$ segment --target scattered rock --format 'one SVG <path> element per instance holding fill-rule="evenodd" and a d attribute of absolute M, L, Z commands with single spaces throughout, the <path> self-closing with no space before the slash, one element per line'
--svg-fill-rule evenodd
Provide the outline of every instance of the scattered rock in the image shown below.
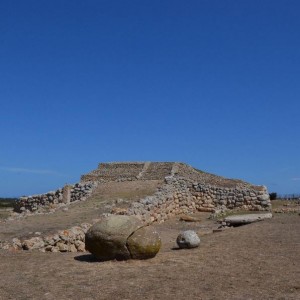
<path fill-rule="evenodd" d="M 77 252 L 77 249 L 75 245 L 74 244 L 70 244 L 68 248 L 68 252 Z"/>
<path fill-rule="evenodd" d="M 113 208 L 112 208 L 111 212 L 112 214 L 121 215 L 126 215 L 127 213 L 127 209 L 123 208 L 115 207 Z"/>
<path fill-rule="evenodd" d="M 17 250 L 21 250 L 22 248 L 22 244 L 21 240 L 17 238 L 13 238 L 12 241 L 12 247 Z"/>
<path fill-rule="evenodd" d="M 300 216 L 299 209 L 300 209 L 299 207 L 297 208 L 289 207 L 285 207 L 283 208 L 279 208 L 272 211 L 275 213 L 299 213 Z"/>
<path fill-rule="evenodd" d="M 180 221 L 191 222 L 201 222 L 201 219 L 199 218 L 188 215 L 181 215 L 180 217 Z"/>
<path fill-rule="evenodd" d="M 33 238 L 26 240 L 24 240 L 22 244 L 22 248 L 25 250 L 31 250 L 43 248 L 45 244 L 42 238 L 40 237 L 33 237 Z"/>
<path fill-rule="evenodd" d="M 68 245 L 65 244 L 61 242 L 58 242 L 56 245 L 56 246 L 60 252 L 68 252 L 69 248 Z"/>
<path fill-rule="evenodd" d="M 84 252 L 85 250 L 85 243 L 81 241 L 77 240 L 76 242 L 75 240 L 75 246 L 78 252 Z"/>
<path fill-rule="evenodd" d="M 176 241 L 179 248 L 194 248 L 199 246 L 200 244 L 200 239 L 196 232 L 192 230 L 188 230 L 179 234 Z"/>

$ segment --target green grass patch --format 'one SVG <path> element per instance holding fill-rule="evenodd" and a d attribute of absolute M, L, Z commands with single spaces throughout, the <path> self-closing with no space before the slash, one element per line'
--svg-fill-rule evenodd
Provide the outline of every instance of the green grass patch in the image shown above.
<path fill-rule="evenodd" d="M 3 208 L 11 208 L 13 207 L 16 200 L 18 200 L 18 198 L 0 198 L 0 209 Z"/>

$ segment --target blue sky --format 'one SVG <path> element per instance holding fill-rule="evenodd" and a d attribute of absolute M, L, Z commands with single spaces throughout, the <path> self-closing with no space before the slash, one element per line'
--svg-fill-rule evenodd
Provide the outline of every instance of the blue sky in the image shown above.
<path fill-rule="evenodd" d="M 300 2 L 291 0 L 237 1 L 212 0 L 182 1 L 133 0 L 129 1 L 110 0 L 70 1 L 21 0 L 15 1 L 0 1 L 0 132 L 1 136 L 0 155 L 0 197 L 25 195 L 45 192 L 79 181 L 80 175 L 96 168 L 99 162 L 116 161 L 181 161 L 203 170 L 230 178 L 240 178 L 255 184 L 265 184 L 270 191 L 281 193 L 300 193 L 300 123 L 299 119 L 300 105 Z"/>

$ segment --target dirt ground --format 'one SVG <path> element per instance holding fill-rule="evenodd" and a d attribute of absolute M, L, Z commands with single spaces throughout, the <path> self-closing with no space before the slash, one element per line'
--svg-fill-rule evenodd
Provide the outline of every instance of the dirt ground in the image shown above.
<path fill-rule="evenodd" d="M 40 232 L 44 235 L 57 232 L 58 230 L 67 229 L 85 222 L 89 223 L 94 219 L 100 218 L 103 213 L 110 213 L 113 205 L 118 201 L 123 200 L 123 202 L 117 205 L 120 207 L 127 207 L 131 202 L 149 195 L 153 194 L 162 181 L 150 180 L 148 181 L 117 182 L 103 183 L 101 184 L 87 201 L 77 202 L 70 205 L 67 211 L 61 209 L 52 214 L 42 214 L 31 216 L 17 220 L 11 221 L 5 223 L 1 222 L 1 210 L 0 213 L 0 241 L 9 240 L 14 237 L 21 238 L 34 236 L 34 232 Z M 3 218 L 8 215 L 3 212 Z"/>
<path fill-rule="evenodd" d="M 229 229 L 214 234 L 211 230 L 217 226 L 214 222 L 207 219 L 208 214 L 202 213 L 197 215 L 202 222 L 190 223 L 180 221 L 177 216 L 162 224 L 154 225 L 161 235 L 162 241 L 162 248 L 155 258 L 142 261 L 137 260 L 97 262 L 87 253 L 48 253 L 19 251 L 13 252 L 0 250 L 0 299 L 98 299 L 240 299 L 300 299 L 300 217 L 297 213 L 289 214 L 277 214 L 271 219 L 248 225 Z M 180 231 L 186 229 L 193 229 L 198 232 L 201 239 L 200 248 L 179 250 L 174 248 L 177 235 Z"/>

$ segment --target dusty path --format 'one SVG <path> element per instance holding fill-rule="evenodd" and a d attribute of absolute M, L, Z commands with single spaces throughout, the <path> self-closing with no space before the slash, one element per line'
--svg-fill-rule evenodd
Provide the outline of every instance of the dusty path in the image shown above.
<path fill-rule="evenodd" d="M 23 237 L 30 236 L 35 232 L 41 232 L 44 234 L 57 232 L 58 230 L 67 229 L 73 226 L 78 225 L 84 222 L 91 222 L 92 219 L 99 218 L 102 213 L 109 212 L 111 211 L 111 205 L 118 199 L 122 199 L 128 201 L 124 205 L 141 198 L 154 193 L 156 189 L 161 183 L 161 181 L 153 180 L 148 181 L 134 182 L 113 182 L 101 184 L 99 185 L 94 193 L 87 201 L 74 203 L 69 206 L 67 211 L 59 210 L 52 214 L 42 215 L 36 215 L 14 221 L 4 223 L 0 223 L 0 240 L 9 240 L 15 237 Z"/>
<path fill-rule="evenodd" d="M 122 262 L 112 261 L 99 263 L 94 261 L 89 254 L 68 253 L 10 252 L 0 251 L 0 299 L 86 299 L 228 299 L 244 300 L 257 299 L 300 299 L 300 216 L 296 214 L 277 214 L 274 218 L 257 223 L 231 229 L 216 234 L 201 234 L 201 244 L 199 248 L 188 250 L 172 250 L 179 229 L 194 228 L 201 232 L 206 225 L 205 221 L 199 224 L 179 222 L 177 218 L 156 226 L 162 236 L 163 248 L 154 259 L 143 261 L 130 261 Z"/>

